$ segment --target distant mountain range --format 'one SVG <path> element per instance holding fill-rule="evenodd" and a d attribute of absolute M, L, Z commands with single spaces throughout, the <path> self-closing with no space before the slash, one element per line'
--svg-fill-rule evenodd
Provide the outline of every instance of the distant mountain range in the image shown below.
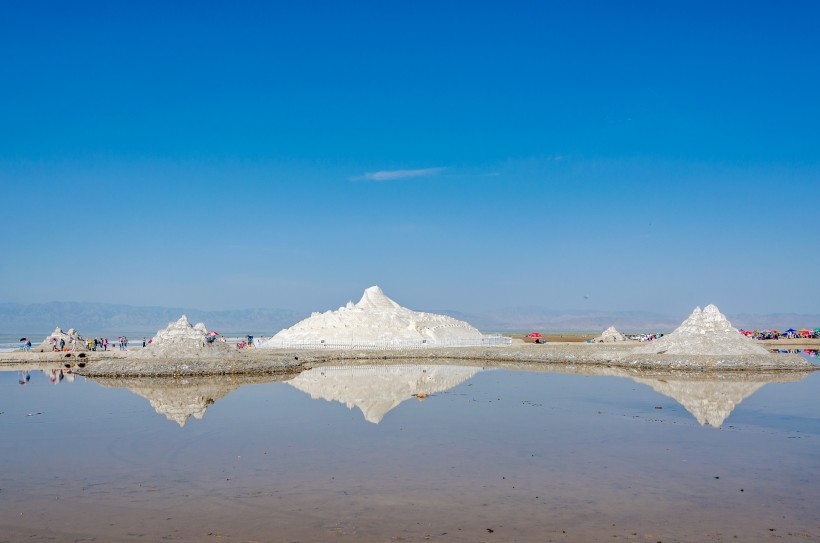
<path fill-rule="evenodd" d="M 548 331 L 555 332 L 599 332 L 614 324 L 620 330 L 635 332 L 644 331 L 670 331 L 679 325 L 680 321 L 665 315 L 656 314 L 651 312 L 627 311 L 623 312 L 555 310 L 537 307 L 502 308 L 491 313 L 471 314 L 446 310 L 436 311 L 470 323 L 483 331 L 512 332 Z"/>
<path fill-rule="evenodd" d="M 534 307 L 500 309 L 488 314 L 470 314 L 447 310 L 435 311 L 469 322 L 483 331 L 514 332 L 543 331 L 558 332 L 599 332 L 613 325 L 622 332 L 669 332 L 677 328 L 688 315 L 673 317 L 652 312 L 636 311 L 624 311 L 620 312 L 579 310 L 556 310 Z M 726 314 L 735 327 L 745 329 L 770 329 L 785 330 L 792 326 L 796 329 L 820 327 L 820 314 L 774 313 L 770 314 Z"/>
<path fill-rule="evenodd" d="M 310 314 L 284 309 L 254 309 L 205 311 L 192 308 L 145 307 L 117 304 L 71 302 L 52 302 L 37 304 L 0 303 L 0 333 L 49 333 L 56 325 L 66 329 L 73 327 L 83 335 L 153 333 L 185 314 L 192 323 L 204 322 L 209 329 L 225 333 L 271 335 L 305 318 Z M 638 332 L 647 331 L 668 332 L 677 327 L 685 316 L 676 317 L 651 312 L 629 311 L 624 312 L 555 310 L 538 307 L 517 307 L 479 313 L 468 313 L 452 310 L 428 310 L 469 322 L 484 332 L 523 332 L 534 331 L 569 332 L 598 332 L 612 325 L 624 332 Z M 735 327 L 748 329 L 763 329 L 812 328 L 820 326 L 820 315 L 775 313 L 771 314 L 747 314 L 727 315 Z"/>
<path fill-rule="evenodd" d="M 221 333 L 256 334 L 264 333 L 268 335 L 290 326 L 309 315 L 285 309 L 256 309 L 205 311 L 192 308 L 145 307 L 117 304 L 70 302 L 52 302 L 39 304 L 24 304 L 0 303 L 0 332 L 26 334 L 32 331 L 49 333 L 58 325 L 64 329 L 74 328 L 83 335 L 153 333 L 186 314 L 191 323 L 204 322 L 209 330 L 214 330 Z"/>

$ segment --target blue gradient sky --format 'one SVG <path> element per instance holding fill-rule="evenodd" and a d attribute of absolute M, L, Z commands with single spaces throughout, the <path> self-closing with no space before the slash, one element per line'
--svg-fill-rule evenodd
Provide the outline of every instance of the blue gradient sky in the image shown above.
<path fill-rule="evenodd" d="M 817 312 L 820 307 L 818 208 L 820 201 L 820 5 L 816 2 L 561 2 L 294 2 L 292 6 L 265 2 L 4 2 L 0 6 L 0 176 L 4 205 L 0 226 L 11 246 L 0 261 L 0 302 L 111 301 L 141 305 L 181 305 L 204 308 L 282 307 L 303 310 L 336 308 L 374 283 L 407 307 L 474 310 L 527 305 L 561 308 L 687 312 L 696 305 L 716 303 L 726 312 Z"/>

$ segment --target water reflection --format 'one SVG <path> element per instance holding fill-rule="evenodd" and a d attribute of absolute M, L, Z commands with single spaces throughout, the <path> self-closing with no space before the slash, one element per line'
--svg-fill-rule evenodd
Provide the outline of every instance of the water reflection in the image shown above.
<path fill-rule="evenodd" d="M 820 358 L 820 350 L 812 349 L 776 349 L 774 352 L 782 354 L 797 354 L 802 356 L 810 361 L 814 362 L 816 361 L 812 359 L 816 359 Z"/>
<path fill-rule="evenodd" d="M 17 370 L 4 370 L 7 371 L 15 371 L 19 373 L 18 384 L 23 385 L 27 385 L 31 382 L 32 374 L 39 373 L 47 377 L 50 383 L 56 385 L 64 382 L 74 382 L 75 375 L 70 368 L 48 367 L 33 367 Z"/>
<path fill-rule="evenodd" d="M 739 380 L 701 380 L 696 378 L 662 379 L 654 379 L 631 377 L 636 382 L 650 386 L 657 392 L 673 399 L 681 405 L 703 426 L 720 427 L 738 404 L 770 381 L 766 380 L 755 381 Z"/>
<path fill-rule="evenodd" d="M 208 407 L 243 385 L 283 381 L 314 399 L 339 402 L 351 409 L 358 408 L 366 421 L 378 425 L 393 408 L 412 398 L 423 400 L 429 396 L 450 390 L 488 368 L 466 365 L 426 364 L 342 365 L 316 367 L 296 375 L 260 376 L 225 376 L 174 378 L 92 378 L 96 382 L 106 387 L 125 388 L 148 400 L 156 412 L 183 427 L 190 418 L 202 419 Z M 812 372 L 735 372 L 713 373 L 660 370 L 642 370 L 611 367 L 589 367 L 566 364 L 550 364 L 502 363 L 495 365 L 497 369 L 546 373 L 555 373 L 628 378 L 678 402 L 703 426 L 720 427 L 738 404 L 769 382 L 799 382 Z"/>
<path fill-rule="evenodd" d="M 379 424 L 387 413 L 403 402 L 413 397 L 422 400 L 433 394 L 449 390 L 469 379 L 485 368 L 474 367 L 439 365 L 409 365 L 328 366 L 307 370 L 288 382 L 291 386 L 310 395 L 312 399 L 321 399 L 340 402 L 350 409 L 357 407 L 368 422 Z"/>
<path fill-rule="evenodd" d="M 111 388 L 125 388 L 137 395 L 147 399 L 154 410 L 183 428 L 190 417 L 200 420 L 204 417 L 206 410 L 218 400 L 226 396 L 243 385 L 276 382 L 292 378 L 292 375 L 267 375 L 265 376 L 219 376 L 176 378 L 94 378 L 92 380 L 103 386 Z"/>
<path fill-rule="evenodd" d="M 542 365 L 522 363 L 503 364 L 508 369 L 531 371 L 617 377 L 628 378 L 636 382 L 650 387 L 657 392 L 674 400 L 682 406 L 703 426 L 720 427 L 739 403 L 767 384 L 776 382 L 781 383 L 798 382 L 810 375 L 813 371 L 797 372 L 780 372 L 774 371 L 754 372 L 750 371 L 720 372 L 687 371 L 662 369 L 656 370 L 634 369 L 615 367 L 593 367 L 555 364 L 546 366 Z"/>

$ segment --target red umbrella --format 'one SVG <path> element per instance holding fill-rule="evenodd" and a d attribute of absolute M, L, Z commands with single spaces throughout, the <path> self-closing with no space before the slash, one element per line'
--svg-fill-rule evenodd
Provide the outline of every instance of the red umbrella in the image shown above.
<path fill-rule="evenodd" d="M 543 337 L 540 333 L 534 332 L 527 335 L 528 338 L 541 338 Z"/>

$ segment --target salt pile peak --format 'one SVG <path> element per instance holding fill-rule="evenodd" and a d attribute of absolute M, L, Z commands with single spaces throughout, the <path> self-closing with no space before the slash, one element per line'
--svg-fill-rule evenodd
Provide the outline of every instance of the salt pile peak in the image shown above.
<path fill-rule="evenodd" d="M 316 313 L 291 327 L 279 332 L 260 347 L 267 348 L 332 345 L 347 346 L 364 346 L 389 343 L 401 344 L 409 347 L 427 345 L 460 343 L 480 345 L 485 337 L 480 331 L 467 323 L 445 315 L 414 311 L 403 307 L 385 295 L 377 285 L 365 290 L 359 302 L 355 304 L 351 302 L 335 311 Z"/>
<path fill-rule="evenodd" d="M 770 354 L 767 349 L 754 343 L 752 339 L 741 334 L 718 309 L 715 305 L 710 304 L 702 310 L 697 306 L 693 312 L 675 331 L 646 345 L 634 349 L 636 353 L 707 355 L 766 355 Z"/>
<path fill-rule="evenodd" d="M 373 286 L 366 289 L 365 290 L 360 301 L 354 306 L 361 309 L 382 310 L 386 310 L 403 309 L 400 305 L 385 295 L 379 286 Z"/>
<path fill-rule="evenodd" d="M 159 330 L 149 346 L 133 354 L 139 356 L 158 356 L 167 357 L 191 355 L 196 356 L 224 354 L 233 350 L 229 345 L 215 340 L 209 334 L 203 322 L 192 326 L 185 315 L 176 321 L 171 323 L 164 329 Z"/>
<path fill-rule="evenodd" d="M 627 340 L 614 326 L 610 326 L 599 336 L 590 341 L 594 343 L 599 343 L 622 342 Z"/>

